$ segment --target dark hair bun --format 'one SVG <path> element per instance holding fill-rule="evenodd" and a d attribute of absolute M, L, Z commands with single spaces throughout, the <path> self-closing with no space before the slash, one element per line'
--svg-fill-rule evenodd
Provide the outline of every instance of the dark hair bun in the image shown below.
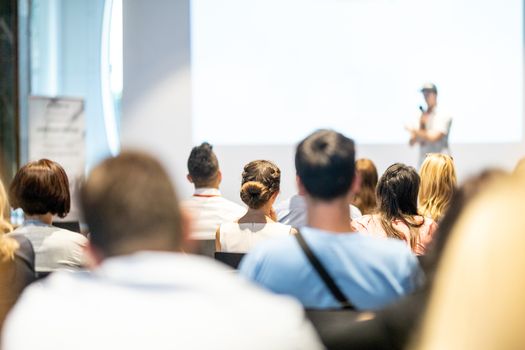
<path fill-rule="evenodd" d="M 248 181 L 241 186 L 240 196 L 243 202 L 251 208 L 254 209 L 259 209 L 267 203 L 271 196 L 269 189 L 261 183 L 256 181 Z"/>

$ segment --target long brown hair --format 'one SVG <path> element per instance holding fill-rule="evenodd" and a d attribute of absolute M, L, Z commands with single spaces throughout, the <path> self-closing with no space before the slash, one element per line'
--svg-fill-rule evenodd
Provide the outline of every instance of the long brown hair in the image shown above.
<path fill-rule="evenodd" d="M 370 159 L 362 158 L 355 161 L 356 171 L 360 176 L 361 184 L 360 188 L 354 199 L 354 205 L 359 208 L 363 215 L 370 214 L 375 211 L 377 203 L 376 196 L 376 188 L 378 180 L 378 175 L 377 170 L 374 164 Z"/>
<path fill-rule="evenodd" d="M 381 177 L 378 183 L 377 188 L 378 210 L 381 224 L 388 237 L 405 240 L 405 236 L 394 227 L 393 220 L 399 220 L 409 227 L 410 236 L 408 242 L 413 251 L 416 247 L 419 239 L 418 228 L 424 224 L 424 218 L 420 216 L 420 222 L 416 219 L 418 216 L 417 199 L 420 181 L 419 176 L 414 168 L 400 163 L 395 163 L 389 167 Z"/>

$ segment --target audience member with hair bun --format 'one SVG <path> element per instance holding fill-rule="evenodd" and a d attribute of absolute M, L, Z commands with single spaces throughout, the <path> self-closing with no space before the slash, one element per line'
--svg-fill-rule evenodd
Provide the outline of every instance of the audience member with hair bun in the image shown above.
<path fill-rule="evenodd" d="M 278 223 L 273 209 L 273 205 L 280 189 L 280 178 L 281 174 L 280 170 L 276 165 L 269 161 L 263 160 L 256 160 L 247 164 L 244 168 L 240 193 L 241 200 L 249 207 L 247 213 L 235 222 L 221 224 L 216 233 L 216 251 L 244 253 L 248 251 L 261 241 L 274 237 L 285 236 L 296 232 L 291 226 Z"/>
<path fill-rule="evenodd" d="M 70 209 L 70 194 L 68 178 L 63 168 L 57 163 L 47 159 L 42 159 L 27 164 L 18 170 L 10 187 L 10 199 L 14 208 L 20 208 L 24 211 L 25 217 L 24 224 L 17 228 L 11 235 L 24 235 L 32 244 L 35 251 L 35 268 L 37 273 L 44 274 L 60 269 L 75 270 L 82 267 L 84 262 L 83 251 L 88 241 L 82 234 L 52 226 L 53 216 L 56 215 L 62 218 L 68 214 Z"/>
<path fill-rule="evenodd" d="M 427 155 L 420 169 L 420 177 L 421 181 L 418 199 L 419 205 L 419 212 L 423 215 L 431 218 L 438 223 L 449 207 L 452 195 L 456 188 L 457 180 L 453 159 L 448 155 L 436 153 L 432 153 Z"/>
<path fill-rule="evenodd" d="M 9 214 L 9 205 L 6 192 L 0 180 L 0 330 L 8 312 L 16 302 L 23 289 L 35 279 L 34 261 L 35 261 L 33 248 L 29 240 L 20 235 L 15 235 L 9 238 L 6 234 L 12 231 L 13 228 L 7 218 Z"/>
<path fill-rule="evenodd" d="M 374 163 L 369 159 L 363 158 L 357 160 L 355 165 L 356 171 L 360 178 L 360 187 L 354 198 L 353 203 L 360 210 L 363 215 L 371 214 L 375 211 L 377 203 L 376 198 L 376 188 L 378 180 L 378 174 Z"/>
<path fill-rule="evenodd" d="M 431 243 L 433 235 L 437 228 L 437 224 L 430 218 L 418 214 L 417 201 L 420 182 L 420 178 L 414 168 L 400 163 L 390 165 L 380 179 L 376 191 L 378 203 L 378 209 L 376 213 L 371 215 L 365 215 L 351 223 L 357 231 L 383 237 L 388 237 L 402 240 L 406 242 L 415 254 L 424 255 L 427 246 Z"/>

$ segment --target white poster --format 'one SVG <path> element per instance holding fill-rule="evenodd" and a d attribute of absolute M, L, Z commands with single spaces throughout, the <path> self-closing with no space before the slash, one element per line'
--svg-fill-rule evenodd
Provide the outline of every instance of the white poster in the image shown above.
<path fill-rule="evenodd" d="M 55 98 L 36 96 L 30 96 L 29 101 L 29 161 L 45 158 L 55 161 L 63 167 L 68 175 L 71 194 L 71 212 L 63 221 L 79 221 L 79 212 L 76 201 L 78 184 L 84 173 L 85 161 L 85 127 L 84 100 L 80 98 L 59 97 Z"/>

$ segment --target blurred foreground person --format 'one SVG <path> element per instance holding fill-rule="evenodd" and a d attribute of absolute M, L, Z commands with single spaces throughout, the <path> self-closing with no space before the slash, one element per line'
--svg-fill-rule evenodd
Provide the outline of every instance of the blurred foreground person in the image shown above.
<path fill-rule="evenodd" d="M 5 189 L 0 180 L 0 330 L 8 312 L 15 303 L 24 288 L 35 279 L 35 257 L 32 245 L 28 239 L 21 235 L 17 235 L 13 237 L 6 236 L 13 228 L 7 218 L 9 214 L 9 206 Z"/>
<path fill-rule="evenodd" d="M 222 349 L 317 349 L 321 346 L 300 305 L 287 298 L 270 295 L 245 282 L 211 259 L 180 253 L 188 239 L 188 222 L 179 209 L 177 198 L 167 174 L 160 164 L 150 156 L 134 152 L 123 152 L 119 156 L 105 160 L 93 170 L 81 191 L 81 202 L 85 218 L 91 232 L 88 251 L 94 271 L 91 275 L 65 272 L 55 273 L 41 284 L 28 288 L 9 316 L 4 330 L 3 349 Z"/>
<path fill-rule="evenodd" d="M 524 315 L 525 303 L 523 296 L 525 289 L 525 254 L 523 254 L 525 221 L 524 210 L 525 184 L 523 179 L 511 178 L 491 186 L 468 206 L 455 227 L 440 264 L 423 324 L 422 331 L 412 348 L 418 349 L 522 349 L 525 344 L 525 319 Z M 509 220 L 498 220 L 498 218 L 513 218 Z"/>

